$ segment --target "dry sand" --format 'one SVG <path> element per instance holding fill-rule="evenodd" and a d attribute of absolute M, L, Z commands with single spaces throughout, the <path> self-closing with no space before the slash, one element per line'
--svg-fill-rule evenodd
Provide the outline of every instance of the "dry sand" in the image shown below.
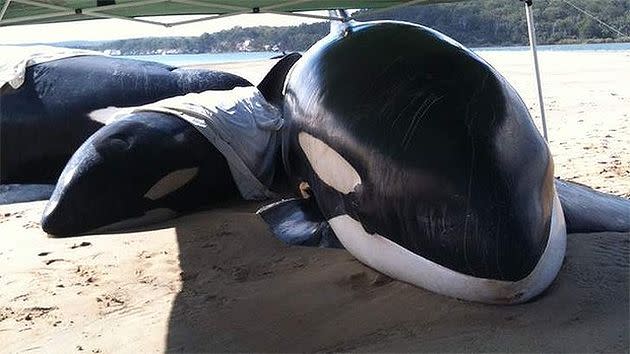
<path fill-rule="evenodd" d="M 618 52 L 547 52 L 539 53 L 550 147 L 555 161 L 555 175 L 567 180 L 583 183 L 596 189 L 630 198 L 630 51 Z M 542 127 L 534 79 L 532 75 L 531 56 L 529 52 L 487 52 L 480 52 L 483 57 L 502 73 L 517 90 L 527 104 L 537 126 Z"/>
<path fill-rule="evenodd" d="M 474 304 L 443 297 L 384 277 L 357 262 L 346 251 L 285 246 L 271 236 L 261 219 L 252 213 L 261 203 L 239 202 L 183 217 L 143 231 L 65 239 L 47 239 L 37 224 L 45 202 L 0 205 L 0 352 L 161 352 L 166 350 L 189 351 L 335 351 L 410 352 L 426 351 L 629 352 L 629 281 L 630 233 L 569 234 L 567 257 L 556 282 L 537 300 L 523 305 L 507 307 Z M 556 163 L 556 175 L 626 196 L 630 193 L 630 104 L 630 53 L 541 53 L 551 144 Z M 491 52 L 482 55 L 507 76 L 530 106 L 536 108 L 529 58 L 525 52 Z M 236 72 L 257 83 L 270 62 L 214 66 Z"/>

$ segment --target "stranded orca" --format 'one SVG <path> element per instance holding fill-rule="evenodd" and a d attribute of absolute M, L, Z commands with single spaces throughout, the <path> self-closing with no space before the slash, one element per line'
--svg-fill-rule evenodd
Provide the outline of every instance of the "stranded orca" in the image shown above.
<path fill-rule="evenodd" d="M 351 24 L 346 31 L 329 35 L 306 52 L 287 80 L 284 103 L 283 158 L 288 175 L 297 183 L 307 184 L 323 216 L 345 248 L 362 262 L 390 276 L 439 293 L 470 300 L 493 303 L 516 303 L 525 301 L 542 292 L 554 279 L 563 261 L 566 241 L 564 218 L 554 185 L 552 160 L 547 146 L 535 127 L 524 104 L 516 92 L 500 74 L 473 53 L 441 34 L 422 26 L 393 22 Z"/>
<path fill-rule="evenodd" d="M 226 159 L 212 143 L 189 122 L 169 113 L 150 111 L 141 111 L 128 114 L 104 127 L 94 134 L 77 150 L 63 171 L 42 218 L 42 229 L 53 236 L 65 236 L 144 225 L 229 198 L 237 197 L 239 193 Z M 265 100 L 272 104 L 281 102 L 281 92 L 286 74 L 294 63 L 299 59 L 300 54 L 291 54 L 277 62 L 258 87 Z M 224 93 L 218 93 L 219 100 Z"/>
<path fill-rule="evenodd" d="M 277 203 L 258 211 L 276 236 L 290 244 L 313 245 L 335 244 L 328 235 L 330 227 L 344 248 L 364 263 L 390 276 L 439 293 L 459 298 L 489 303 L 520 303 L 538 295 L 553 281 L 563 261 L 566 242 L 565 219 L 560 201 L 566 205 L 569 231 L 630 231 L 630 201 L 602 194 L 578 185 L 557 180 L 554 187 L 553 164 L 546 144 L 537 131 L 522 100 L 502 76 L 476 55 L 442 34 L 421 26 L 395 22 L 356 23 L 323 39 L 306 52 L 287 80 L 284 110 L 283 159 L 287 173 L 301 192 L 311 198 Z M 315 202 L 320 213 L 312 212 Z"/>
<path fill-rule="evenodd" d="M 169 97 L 208 90 L 228 90 L 238 86 L 252 86 L 247 80 L 232 74 L 208 70 L 180 69 L 159 63 L 101 56 L 78 56 L 37 64 L 26 69 L 25 82 L 16 90 L 4 90 L 0 96 L 0 183 L 54 183 L 71 155 L 89 136 L 103 126 L 104 120 L 110 116 L 114 107 L 125 107 L 145 104 Z"/>

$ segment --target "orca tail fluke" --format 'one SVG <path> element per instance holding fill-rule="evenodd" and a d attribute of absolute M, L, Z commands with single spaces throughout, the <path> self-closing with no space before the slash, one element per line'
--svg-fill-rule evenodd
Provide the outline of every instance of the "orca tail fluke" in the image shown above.
<path fill-rule="evenodd" d="M 555 183 L 564 213 L 566 222 L 567 233 L 584 233 L 609 231 L 616 232 L 630 232 L 630 200 L 616 196 L 603 193 L 581 184 L 556 179 Z"/>

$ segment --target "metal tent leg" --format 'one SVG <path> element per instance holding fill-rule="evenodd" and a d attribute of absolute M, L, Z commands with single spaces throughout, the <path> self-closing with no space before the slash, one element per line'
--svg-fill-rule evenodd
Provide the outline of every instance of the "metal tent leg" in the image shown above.
<path fill-rule="evenodd" d="M 545 140 L 548 141 L 548 136 L 545 113 L 542 89 L 541 80 L 537 55 L 536 38 L 534 22 L 532 11 L 532 0 L 525 0 L 525 8 L 527 20 L 529 39 L 533 62 L 537 86 L 539 104 L 540 108 L 540 112 L 542 121 L 543 133 Z"/>

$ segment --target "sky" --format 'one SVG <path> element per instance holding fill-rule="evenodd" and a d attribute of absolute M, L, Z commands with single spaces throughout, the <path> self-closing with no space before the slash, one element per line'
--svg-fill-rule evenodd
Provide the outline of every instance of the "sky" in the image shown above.
<path fill-rule="evenodd" d="M 245 14 L 208 21 L 166 28 L 165 27 L 123 20 L 111 19 L 102 19 L 64 23 L 0 27 L 0 44 L 50 43 L 77 40 L 108 40 L 128 38 L 178 36 L 199 36 L 205 32 L 210 33 L 232 28 L 236 26 L 251 27 L 263 25 L 268 26 L 288 26 L 309 23 L 321 22 L 322 20 L 271 14 Z M 145 19 L 156 20 L 163 22 L 174 22 L 202 17 L 203 16 L 164 16 L 160 17 L 145 17 Z M 325 11 L 310 12 L 319 15 L 327 15 Z"/>

